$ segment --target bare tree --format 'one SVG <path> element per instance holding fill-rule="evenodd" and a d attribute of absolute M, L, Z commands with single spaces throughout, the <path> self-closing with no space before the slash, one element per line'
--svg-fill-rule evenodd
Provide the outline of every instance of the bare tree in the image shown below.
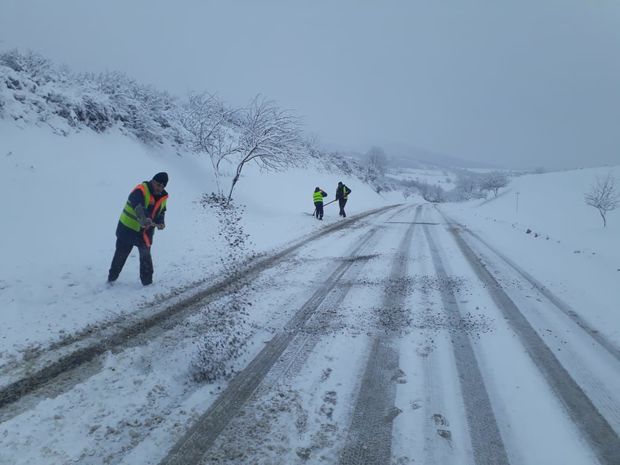
<path fill-rule="evenodd" d="M 259 95 L 250 104 L 240 115 L 238 141 L 235 151 L 238 155 L 236 172 L 231 184 L 228 201 L 232 198 L 232 194 L 245 165 L 253 161 L 263 170 L 276 171 L 297 165 L 303 160 L 302 151 L 302 133 L 300 121 L 288 111 L 279 109 L 273 101 L 266 100 Z"/>
<path fill-rule="evenodd" d="M 605 177 L 597 177 L 595 182 L 591 187 L 590 191 L 584 195 L 586 204 L 596 208 L 599 212 L 603 221 L 604 227 L 606 227 L 606 216 L 608 212 L 617 208 L 620 204 L 620 193 L 616 190 L 615 180 L 610 171 Z"/>
<path fill-rule="evenodd" d="M 318 135 L 314 133 L 305 136 L 301 143 L 303 149 L 307 154 L 309 158 L 320 159 L 325 157 L 325 155 L 320 148 L 320 140 Z"/>
<path fill-rule="evenodd" d="M 485 190 L 492 191 L 496 197 L 499 189 L 507 186 L 509 182 L 508 176 L 504 173 L 499 171 L 494 171 L 482 175 L 480 182 L 480 189 Z"/>
<path fill-rule="evenodd" d="M 427 183 L 423 181 L 418 183 L 418 188 L 423 199 L 428 202 L 437 203 L 441 203 L 445 201 L 445 193 L 444 189 L 440 186 L 432 184 Z"/>
<path fill-rule="evenodd" d="M 466 170 L 462 170 L 457 173 L 455 184 L 455 197 L 459 200 L 468 200 L 477 196 L 480 189 L 480 176 L 475 173 Z"/>
<path fill-rule="evenodd" d="M 227 131 L 225 125 L 233 119 L 238 110 L 227 108 L 221 100 L 215 96 L 207 93 L 193 94 L 189 96 L 188 102 L 181 115 L 181 124 L 191 134 L 193 150 L 199 153 L 207 153 L 210 159 L 219 195 L 223 195 L 220 184 L 220 165 L 222 161 L 236 152 L 237 148 L 233 141 L 229 131 Z"/>
<path fill-rule="evenodd" d="M 366 157 L 369 167 L 373 169 L 381 175 L 384 175 L 387 167 L 388 161 L 387 156 L 382 148 L 374 146 L 366 153 Z"/>

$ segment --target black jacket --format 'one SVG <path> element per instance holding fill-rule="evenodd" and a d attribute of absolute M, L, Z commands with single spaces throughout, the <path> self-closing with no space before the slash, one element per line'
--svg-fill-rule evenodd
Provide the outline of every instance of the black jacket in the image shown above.
<path fill-rule="evenodd" d="M 351 193 L 351 189 L 350 189 L 345 185 L 343 184 L 337 188 L 336 193 L 336 200 L 345 199 L 347 195 Z"/>

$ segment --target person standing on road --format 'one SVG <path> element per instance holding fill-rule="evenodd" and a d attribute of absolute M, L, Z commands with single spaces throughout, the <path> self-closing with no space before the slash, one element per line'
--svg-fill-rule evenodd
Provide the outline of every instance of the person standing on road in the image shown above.
<path fill-rule="evenodd" d="M 345 185 L 341 182 L 339 182 L 336 191 L 336 200 L 338 200 L 340 209 L 339 215 L 342 217 L 346 217 L 346 214 L 344 208 L 346 204 L 348 199 L 348 195 L 351 193 L 351 189 L 350 189 Z"/>
<path fill-rule="evenodd" d="M 315 207 L 315 215 L 317 219 L 322 220 L 324 212 L 323 209 L 323 198 L 327 196 L 328 194 L 320 188 L 316 187 L 313 194 L 313 200 Z"/>
<path fill-rule="evenodd" d="M 155 228 L 162 230 L 165 228 L 165 217 L 168 195 L 165 189 L 168 181 L 168 174 L 164 172 L 159 172 L 149 181 L 145 181 L 135 187 L 130 194 L 122 212 L 116 230 L 116 246 L 108 276 L 108 282 L 116 281 L 133 247 L 137 247 L 139 252 L 140 278 L 144 286 L 152 284 L 153 268 L 151 249 Z"/>

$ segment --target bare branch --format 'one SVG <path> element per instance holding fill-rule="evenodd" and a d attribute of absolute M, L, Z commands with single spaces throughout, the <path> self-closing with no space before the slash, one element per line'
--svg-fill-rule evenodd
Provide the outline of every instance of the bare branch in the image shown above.
<path fill-rule="evenodd" d="M 299 164 L 303 161 L 302 148 L 303 142 L 300 120 L 287 111 L 279 109 L 275 103 L 257 96 L 242 114 L 239 120 L 239 137 L 236 151 L 238 158 L 236 173 L 232 183 L 228 198 L 230 200 L 235 186 L 238 181 L 244 166 L 248 163 L 253 161 L 262 169 L 269 171 L 279 171 Z"/>
<path fill-rule="evenodd" d="M 209 155 L 217 185 L 218 193 L 222 194 L 219 182 L 219 168 L 222 161 L 238 151 L 237 150 L 225 125 L 232 124 L 233 117 L 240 110 L 228 109 L 220 99 L 213 95 L 206 93 L 190 95 L 186 106 L 181 117 L 181 122 L 184 128 L 188 131 L 192 138 L 192 149 L 199 153 L 205 153 Z"/>
<path fill-rule="evenodd" d="M 605 177 L 597 177 L 595 184 L 591 185 L 591 190 L 584 195 L 586 204 L 596 208 L 601 216 L 603 221 L 604 227 L 606 227 L 606 216 L 608 212 L 617 208 L 620 204 L 620 193 L 616 190 L 615 179 L 609 171 Z"/>

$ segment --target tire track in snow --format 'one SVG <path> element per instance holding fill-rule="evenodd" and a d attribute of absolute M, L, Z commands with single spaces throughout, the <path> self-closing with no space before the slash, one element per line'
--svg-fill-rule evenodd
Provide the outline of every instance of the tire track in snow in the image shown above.
<path fill-rule="evenodd" d="M 461 388 L 473 451 L 474 458 L 476 465 L 499 465 L 510 464 L 495 416 L 469 336 L 464 332 L 456 330 L 451 332 L 454 357 L 458 374 L 461 384 Z M 427 226 L 423 226 L 425 235 L 429 246 L 433 263 L 437 274 L 443 279 L 448 279 L 439 250 Z M 460 311 L 453 291 L 442 286 L 440 293 L 444 309 L 448 314 L 460 316 Z"/>
<path fill-rule="evenodd" d="M 455 228 L 449 228 L 459 248 L 482 282 L 486 284 L 491 297 L 501 311 L 527 352 L 565 408 L 566 412 L 578 429 L 601 463 L 605 465 L 617 465 L 620 455 L 620 439 L 608 422 L 577 383 L 566 370 L 541 337 L 530 324 L 516 305 L 503 289 L 499 283 Z"/>
<path fill-rule="evenodd" d="M 322 229 L 295 242 L 274 254 L 253 261 L 238 273 L 189 296 L 167 305 L 161 310 L 137 320 L 125 321 L 128 315 L 123 315 L 121 320 L 112 322 L 94 333 L 87 333 L 82 336 L 70 337 L 67 341 L 54 344 L 52 349 L 45 351 L 40 357 L 23 363 L 15 370 L 2 373 L 3 378 L 0 382 L 0 419 L 4 421 L 26 410 L 39 401 L 35 393 L 44 388 L 47 396 L 61 394 L 96 373 L 99 365 L 94 359 L 110 350 L 120 350 L 137 341 L 146 332 L 164 325 L 172 325 L 190 315 L 198 305 L 203 305 L 223 294 L 239 281 L 257 274 L 273 266 L 300 248 L 331 233 L 351 226 L 368 216 L 383 213 L 399 205 L 393 205 L 368 211 Z M 12 405 L 17 403 L 26 397 L 30 397 L 23 407 Z M 88 366 L 84 371 L 80 368 Z"/>
<path fill-rule="evenodd" d="M 455 463 L 454 451 L 452 441 L 440 436 L 436 418 L 438 413 L 446 413 L 446 404 L 444 400 L 444 385 L 446 381 L 442 372 L 442 354 L 438 354 L 441 336 L 440 334 L 435 334 L 429 329 L 423 329 L 422 333 L 425 339 L 424 343 L 418 350 L 418 355 L 422 357 L 424 400 L 421 406 L 424 412 L 424 463 L 428 465 L 449 465 Z M 432 289 L 422 290 L 421 302 L 422 310 L 425 314 L 432 314 L 431 308 L 434 302 L 441 300 Z M 424 268 L 422 273 L 423 277 L 429 274 L 426 269 L 426 264 L 424 260 L 419 261 Z M 438 347 L 432 347 L 429 343 L 429 338 L 437 339 Z M 444 349 L 451 350 L 449 341 Z M 443 430 L 447 425 L 441 425 Z M 446 423 L 448 420 L 442 416 Z M 419 231 L 421 236 L 424 231 Z"/>
<path fill-rule="evenodd" d="M 563 309 L 559 308 L 554 300 L 548 298 L 552 293 L 547 289 L 543 292 L 515 269 L 499 255 L 495 255 L 494 251 L 468 233 L 463 238 L 499 283 L 509 282 L 514 284 L 504 287 L 506 292 L 557 358 L 597 408 L 605 417 L 615 431 L 620 433 L 620 399 L 617 394 L 620 390 L 620 361 L 610 350 L 593 338 L 591 333 Z M 514 286 L 515 281 L 519 286 Z"/>
<path fill-rule="evenodd" d="M 354 465 L 361 464 L 370 465 L 391 463 L 391 441 L 393 420 L 401 412 L 395 406 L 396 386 L 395 382 L 398 370 L 399 358 L 398 352 L 393 346 L 393 333 L 404 320 L 398 317 L 398 313 L 405 314 L 404 307 L 406 292 L 395 292 L 388 286 L 385 290 L 379 321 L 384 323 L 385 334 L 375 337 L 362 380 L 346 442 L 343 448 L 339 464 L 344 465 Z M 417 206 L 414 221 L 409 225 L 401 242 L 390 273 L 389 283 L 396 283 L 403 280 L 407 274 L 410 247 L 414 229 L 422 207 Z M 386 321 L 387 313 L 397 312 L 396 322 L 392 320 L 392 314 Z"/>
<path fill-rule="evenodd" d="M 527 281 L 556 307 L 572 320 L 586 333 L 619 362 L 620 362 L 620 348 L 607 338 L 599 331 L 590 326 L 572 307 L 554 294 L 545 286 L 507 257 L 483 240 L 480 236 L 459 224 L 463 230 L 476 239 L 487 248 L 500 258 Z"/>
<path fill-rule="evenodd" d="M 316 291 L 287 324 L 282 332 L 276 335 L 250 363 L 246 368 L 235 376 L 224 391 L 177 443 L 159 465 L 191 465 L 199 463 L 220 434 L 248 400 L 300 331 L 328 295 L 338 284 L 343 276 L 356 262 L 356 256 L 367 244 L 378 230 L 379 226 L 375 226 L 364 236 L 350 254 L 351 259 L 343 262 Z"/>

